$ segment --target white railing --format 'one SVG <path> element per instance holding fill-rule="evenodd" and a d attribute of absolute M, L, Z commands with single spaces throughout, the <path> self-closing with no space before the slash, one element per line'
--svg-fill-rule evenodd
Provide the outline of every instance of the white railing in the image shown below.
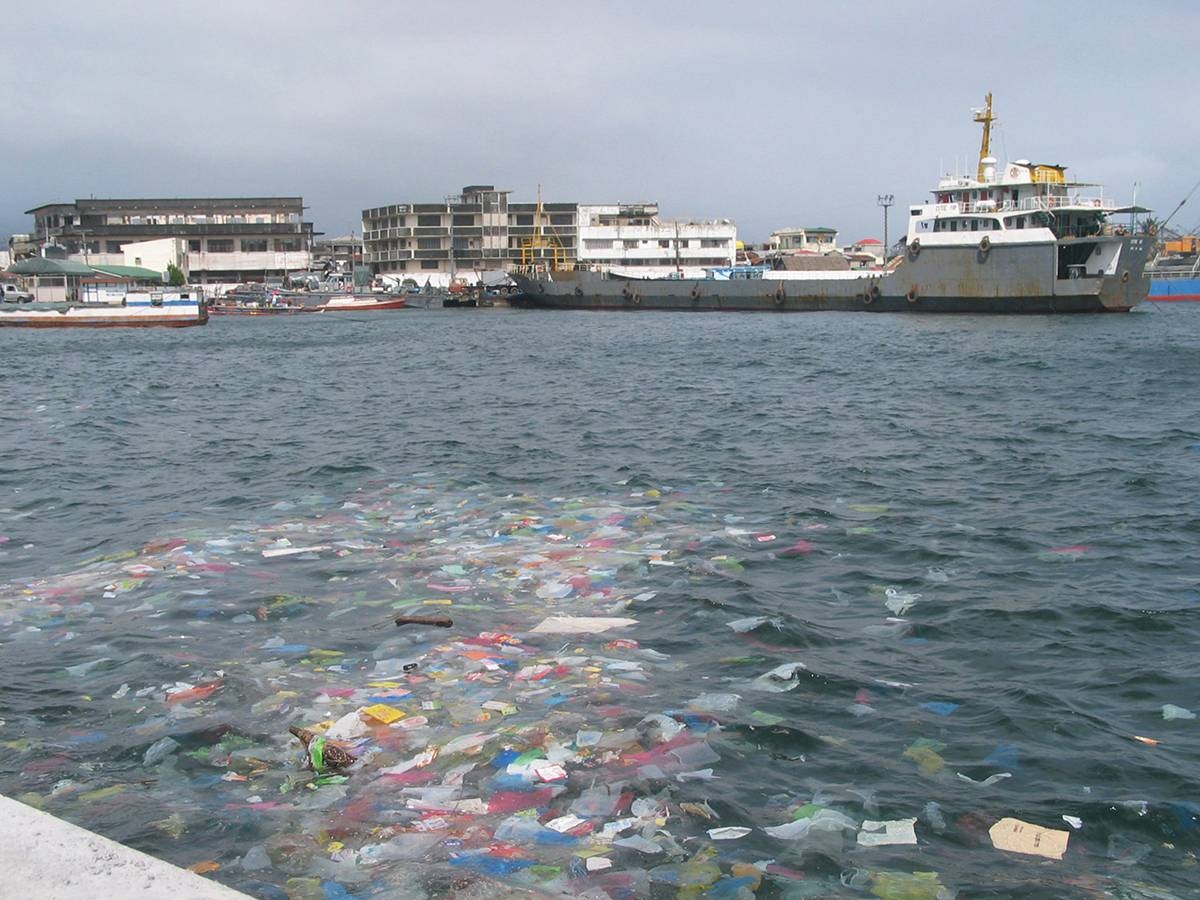
<path fill-rule="evenodd" d="M 1115 201 L 1105 197 L 1081 197 L 1077 195 L 1045 195 L 1026 198 L 1016 201 L 981 200 L 972 202 L 946 203 L 933 204 L 934 213 L 938 215 L 982 215 L 1006 212 L 1029 211 L 1044 211 L 1067 208 L 1093 209 L 1099 212 L 1112 212 L 1120 207 Z"/>

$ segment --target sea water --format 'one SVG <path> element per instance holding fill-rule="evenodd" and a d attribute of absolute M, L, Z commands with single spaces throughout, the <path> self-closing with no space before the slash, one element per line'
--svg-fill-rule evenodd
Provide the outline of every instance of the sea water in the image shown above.
<path fill-rule="evenodd" d="M 725 896 L 1192 896 L 1200 842 L 1194 649 L 1199 634 L 1200 308 L 1147 306 L 1127 316 L 996 318 L 856 315 L 580 314 L 492 309 L 224 320 L 184 331 L 0 332 L 5 371 L 0 440 L 0 792 L 258 896 L 500 895 L 512 885 L 549 895 L 670 896 L 682 890 Z M 336 724 L 358 763 L 316 779 L 289 727 Z M 1006 818 L 1068 834 L 1063 859 L 998 849 L 993 834 Z M 396 613 L 451 617 L 450 629 L 391 624 Z"/>

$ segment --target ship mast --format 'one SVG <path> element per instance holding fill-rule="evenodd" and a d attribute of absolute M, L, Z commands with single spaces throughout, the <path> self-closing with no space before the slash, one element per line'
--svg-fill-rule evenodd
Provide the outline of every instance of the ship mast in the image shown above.
<path fill-rule="evenodd" d="M 986 96 L 986 109 L 974 111 L 974 122 L 983 124 L 983 129 L 979 163 L 978 167 L 977 180 L 981 182 L 984 180 L 985 168 L 983 160 L 990 156 L 990 141 L 991 125 L 995 118 L 992 112 L 992 95 L 990 91 Z"/>

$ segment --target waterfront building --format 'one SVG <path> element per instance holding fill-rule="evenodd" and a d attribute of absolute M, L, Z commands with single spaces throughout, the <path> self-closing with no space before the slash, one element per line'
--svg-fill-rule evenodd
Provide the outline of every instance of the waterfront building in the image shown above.
<path fill-rule="evenodd" d="M 882 265 L 884 261 L 883 244 L 881 240 L 868 237 L 854 242 L 843 252 L 850 262 L 852 268 L 867 268 L 878 265 Z"/>
<path fill-rule="evenodd" d="M 837 250 L 837 230 L 829 227 L 820 226 L 816 227 L 790 227 L 773 231 L 768 241 L 769 249 L 783 253 L 829 253 Z"/>
<path fill-rule="evenodd" d="M 578 210 L 579 264 L 591 267 L 624 270 L 643 277 L 661 277 L 681 272 L 687 277 L 703 277 L 705 268 L 730 266 L 734 264 L 737 251 L 736 225 L 730 219 L 666 221 L 659 218 L 659 209 L 657 203 L 640 203 L 601 205 L 580 205 Z"/>
<path fill-rule="evenodd" d="M 315 240 L 312 249 L 313 269 L 350 274 L 363 263 L 363 242 L 354 232 L 348 234 Z"/>
<path fill-rule="evenodd" d="M 363 261 L 376 274 L 445 286 L 454 276 L 477 282 L 486 273 L 532 263 L 631 269 L 648 278 L 682 269 L 694 273 L 705 267 L 732 265 L 736 252 L 736 227 L 729 219 L 663 221 L 656 203 L 582 204 L 571 202 L 513 202 L 508 191 L 489 185 L 472 185 L 440 202 L 395 204 L 363 210 Z"/>
<path fill-rule="evenodd" d="M 577 202 L 512 202 L 509 191 L 489 185 L 471 185 L 439 202 L 406 202 L 362 210 L 363 261 L 374 274 L 446 287 L 455 276 L 474 282 L 481 280 L 485 272 L 496 271 L 531 260 L 574 261 L 577 257 Z"/>
<path fill-rule="evenodd" d="M 181 240 L 186 248 L 183 268 L 192 282 L 201 284 L 275 280 L 289 271 L 309 269 L 314 225 L 303 220 L 304 207 L 302 197 L 261 197 L 255 198 L 81 199 L 68 203 L 49 203 L 26 211 L 35 218 L 34 238 L 42 244 L 44 254 L 90 265 L 124 265 L 126 260 L 124 245 L 170 238 Z"/>

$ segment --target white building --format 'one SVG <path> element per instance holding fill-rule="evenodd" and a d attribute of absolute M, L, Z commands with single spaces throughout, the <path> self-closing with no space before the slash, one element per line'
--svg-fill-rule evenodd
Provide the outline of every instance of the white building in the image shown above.
<path fill-rule="evenodd" d="M 288 272 L 310 267 L 313 224 L 303 220 L 304 208 L 302 197 L 258 198 L 78 199 L 72 202 L 46 204 L 26 211 L 34 217 L 33 238 L 67 259 L 90 265 L 126 265 L 125 246 L 164 239 L 184 241 L 187 271 L 194 282 L 208 284 L 278 279 Z"/>
<path fill-rule="evenodd" d="M 684 277 L 704 277 L 705 268 L 730 266 L 734 264 L 737 240 L 736 226 L 730 219 L 664 221 L 659 218 L 657 203 L 641 203 L 605 205 L 580 205 L 578 209 L 578 263 L 582 266 L 601 267 L 640 277 L 663 277 L 681 271 Z"/>
<path fill-rule="evenodd" d="M 822 226 L 816 227 L 791 227 L 773 231 L 768 242 L 768 247 L 773 250 L 785 253 L 816 253 L 823 254 L 836 251 L 838 233 L 836 229 Z"/>

